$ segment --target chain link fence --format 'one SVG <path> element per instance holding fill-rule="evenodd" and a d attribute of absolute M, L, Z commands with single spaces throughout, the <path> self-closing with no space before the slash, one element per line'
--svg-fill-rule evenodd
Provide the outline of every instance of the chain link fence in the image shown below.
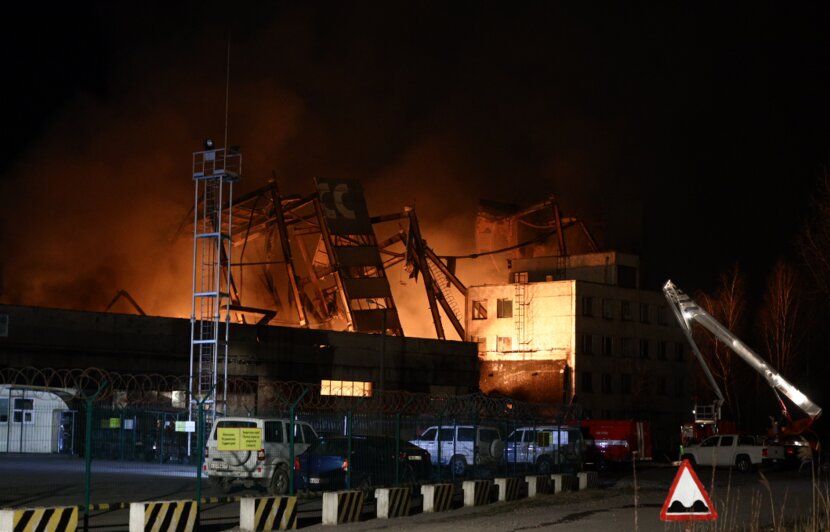
<path fill-rule="evenodd" d="M 378 391 L 370 396 L 348 397 L 326 394 L 321 386 L 294 382 L 233 380 L 229 381 L 227 415 L 207 420 L 199 404 L 181 401 L 187 378 L 155 375 L 127 376 L 100 371 L 6 369 L 0 371 L 0 507 L 79 505 L 86 514 L 98 508 L 131 502 L 272 493 L 314 496 L 325 490 L 379 487 L 581 470 L 585 450 L 578 424 L 561 404 L 535 404 L 477 394 L 456 396 Z"/>

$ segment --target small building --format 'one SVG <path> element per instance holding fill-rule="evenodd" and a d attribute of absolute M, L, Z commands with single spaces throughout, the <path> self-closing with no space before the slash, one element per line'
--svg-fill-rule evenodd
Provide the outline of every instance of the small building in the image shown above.
<path fill-rule="evenodd" d="M 75 412 L 70 409 L 68 401 L 74 394 L 73 390 L 11 385 L 0 385 L 0 453 L 72 453 Z"/>

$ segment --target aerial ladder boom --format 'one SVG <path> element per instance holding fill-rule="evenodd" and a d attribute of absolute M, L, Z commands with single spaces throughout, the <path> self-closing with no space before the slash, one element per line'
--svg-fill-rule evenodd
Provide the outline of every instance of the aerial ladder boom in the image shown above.
<path fill-rule="evenodd" d="M 692 322 L 696 322 L 705 328 L 762 375 L 775 392 L 783 412 L 792 425 L 792 432 L 800 432 L 807 429 L 821 415 L 822 409 L 814 403 L 732 333 L 709 314 L 669 280 L 663 287 L 663 292 L 701 365 L 710 383 L 718 396 L 718 403 L 723 404 L 723 396 L 692 337 L 691 330 Z M 779 393 L 784 395 L 804 412 L 809 418 L 794 423 Z"/>

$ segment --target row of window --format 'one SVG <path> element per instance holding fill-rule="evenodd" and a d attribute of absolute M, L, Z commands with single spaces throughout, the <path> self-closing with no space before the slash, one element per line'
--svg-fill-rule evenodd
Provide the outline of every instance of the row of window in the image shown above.
<path fill-rule="evenodd" d="M 585 371 L 580 374 L 581 393 L 589 393 L 618 394 L 629 395 L 633 393 L 633 384 L 637 385 L 637 393 L 641 395 L 651 395 L 684 397 L 686 390 L 686 376 L 676 376 L 672 381 L 671 377 L 659 376 L 653 379 L 647 374 L 638 374 L 636 383 L 634 383 L 632 375 L 627 373 L 597 373 Z"/>
<path fill-rule="evenodd" d="M 18 423 L 25 423 L 29 424 L 34 422 L 34 405 L 32 399 L 15 398 L 13 401 L 13 409 L 11 413 L 13 422 Z M 9 419 L 9 398 L 0 398 L 0 423 L 8 423 Z"/>
<path fill-rule="evenodd" d="M 506 336 L 496 336 L 496 350 L 499 352 L 509 352 L 513 351 L 513 338 Z M 487 338 L 483 336 L 481 337 L 472 337 L 471 341 L 477 343 L 478 347 L 478 353 L 483 354 L 487 352 Z"/>
<path fill-rule="evenodd" d="M 652 323 L 652 306 L 648 303 L 637 303 L 626 300 L 617 300 L 609 298 L 601 298 L 601 309 L 595 309 L 596 302 L 594 296 L 583 296 L 581 300 L 582 308 L 582 315 L 590 317 L 598 317 L 597 311 L 601 311 L 601 317 L 605 319 L 616 319 L 618 316 L 621 321 L 634 321 L 635 306 L 638 311 L 638 318 L 641 323 Z M 656 323 L 660 325 L 668 325 L 668 309 L 666 305 L 656 305 Z"/>
<path fill-rule="evenodd" d="M 631 358 L 635 356 L 644 359 L 652 358 L 652 347 L 656 347 L 655 357 L 659 360 L 668 360 L 671 356 L 672 360 L 681 361 L 686 360 L 686 344 L 682 342 L 655 341 L 645 338 L 638 339 L 631 337 L 616 338 L 612 336 L 590 334 L 586 333 L 581 335 L 581 343 L 579 352 L 586 355 L 599 354 L 607 356 L 614 356 L 618 355 L 625 358 Z"/>
<path fill-rule="evenodd" d="M 502 299 L 497 299 L 496 318 L 513 318 L 513 300 L 504 298 Z M 487 299 L 475 300 L 472 303 L 472 319 L 477 320 L 485 320 L 488 318 Z"/>
<path fill-rule="evenodd" d="M 618 301 L 610 298 L 601 298 L 601 317 L 605 319 L 614 319 L 618 316 L 621 321 L 630 321 L 634 320 L 633 307 L 638 304 L 639 314 L 639 322 L 648 324 L 652 322 L 652 312 L 651 305 L 647 303 L 636 303 L 625 300 Z M 513 318 L 513 300 L 506 298 L 497 299 L 496 318 Z M 473 320 L 488 320 L 488 310 L 487 306 L 488 300 L 473 300 L 471 316 Z M 596 317 L 595 308 L 595 298 L 591 296 L 582 296 L 582 316 Z M 668 308 L 664 305 L 656 305 L 656 324 L 663 325 L 668 325 Z"/>

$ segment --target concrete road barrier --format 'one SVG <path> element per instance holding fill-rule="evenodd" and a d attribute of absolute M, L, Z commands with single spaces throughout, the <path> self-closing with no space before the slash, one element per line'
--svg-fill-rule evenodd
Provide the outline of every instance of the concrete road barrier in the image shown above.
<path fill-rule="evenodd" d="M 363 510 L 364 494 L 362 490 L 347 490 L 349 491 L 327 492 L 323 493 L 322 522 L 325 525 L 332 525 L 355 522 L 358 521 Z"/>
<path fill-rule="evenodd" d="M 555 485 L 554 488 L 553 493 L 557 493 L 561 491 L 571 491 L 575 489 L 576 477 L 570 474 L 552 474 L 551 478 Z"/>
<path fill-rule="evenodd" d="M 377 518 L 384 519 L 400 517 L 404 517 L 409 515 L 411 499 L 411 487 L 393 487 L 391 488 L 379 488 L 375 490 L 376 508 Z"/>
<path fill-rule="evenodd" d="M 501 478 L 495 478 L 495 484 L 499 487 L 498 500 L 501 502 L 516 500 L 519 498 L 519 488 L 521 479 L 517 477 L 503 477 Z"/>
<path fill-rule="evenodd" d="M 529 498 L 537 496 L 539 494 L 547 494 L 552 492 L 552 484 L 553 482 L 550 476 L 538 475 L 529 475 L 524 478 L 528 485 L 528 496 Z"/>
<path fill-rule="evenodd" d="M 27 532 L 41 531 L 48 532 L 73 532 L 77 529 L 78 521 L 78 506 L 68 506 L 66 507 L 44 507 L 9 509 L 0 509 L 0 531 Z"/>
<path fill-rule="evenodd" d="M 240 500 L 240 530 L 244 532 L 252 532 L 297 529 L 297 496 L 276 496 L 274 497 L 245 497 Z"/>
<path fill-rule="evenodd" d="M 421 493 L 423 497 L 423 512 L 427 513 L 432 512 L 438 512 L 450 510 L 453 496 L 454 485 L 450 483 L 442 484 L 430 484 L 421 486 Z"/>
<path fill-rule="evenodd" d="M 129 532 L 190 532 L 194 530 L 197 516 L 196 500 L 180 500 L 178 501 L 158 501 L 131 503 L 130 507 Z"/>
<path fill-rule="evenodd" d="M 464 481 L 462 485 L 464 500 L 464 506 L 479 506 L 491 503 L 490 502 L 490 496 L 492 484 L 491 480 L 484 479 L 482 480 L 476 480 Z"/>

